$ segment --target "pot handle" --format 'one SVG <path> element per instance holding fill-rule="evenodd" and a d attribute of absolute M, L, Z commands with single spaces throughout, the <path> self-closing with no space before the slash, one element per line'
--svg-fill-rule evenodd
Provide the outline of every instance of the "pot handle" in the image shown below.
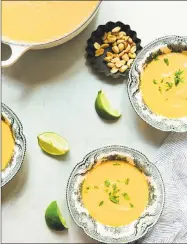
<path fill-rule="evenodd" d="M 14 44 L 10 44 L 4 43 L 6 44 L 11 48 L 11 52 L 12 52 L 10 57 L 8 57 L 10 58 L 4 61 L 1 61 L 1 67 L 3 68 L 8 67 L 14 64 L 26 51 L 30 49 L 30 46 L 21 46 Z"/>

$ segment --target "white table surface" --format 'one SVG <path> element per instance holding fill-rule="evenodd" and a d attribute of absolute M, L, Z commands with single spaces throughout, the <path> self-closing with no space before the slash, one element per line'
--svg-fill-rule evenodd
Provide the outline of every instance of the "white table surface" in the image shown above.
<path fill-rule="evenodd" d="M 142 40 L 143 46 L 158 37 L 171 34 L 186 35 L 186 29 L 184 24 L 187 20 L 186 10 L 187 2 L 148 2 L 104 1 L 97 16 L 85 31 L 71 41 L 61 46 L 47 50 L 27 52 L 14 66 L 3 71 L 2 92 L 2 101 L 13 109 L 22 122 L 27 140 L 27 151 L 23 167 L 16 177 L 6 186 L 2 190 L 2 243 L 85 243 L 94 242 L 77 227 L 69 215 L 65 199 L 65 190 L 69 175 L 75 165 L 90 151 L 102 146 L 114 144 L 127 145 L 143 152 L 152 160 L 157 150 L 163 141 L 167 134 L 156 130 L 145 123 L 136 115 L 129 102 L 126 90 L 126 81 L 119 82 L 115 79 L 112 83 L 104 77 L 99 77 L 86 66 L 84 57 L 86 41 L 99 24 L 104 24 L 108 21 L 121 21 L 130 25 L 132 29 L 137 31 L 138 35 Z M 56 158 L 45 155 L 40 149 L 37 143 L 37 134 L 47 131 L 54 131 L 67 138 L 71 149 L 70 153 L 64 157 Z M 100 89 L 104 90 L 114 106 L 118 107 L 123 115 L 121 119 L 114 123 L 107 123 L 101 120 L 97 115 L 94 108 L 94 103 L 97 93 Z M 61 210 L 67 221 L 70 230 L 59 233 L 54 233 L 47 228 L 44 218 L 45 209 L 52 200 L 57 200 Z"/>

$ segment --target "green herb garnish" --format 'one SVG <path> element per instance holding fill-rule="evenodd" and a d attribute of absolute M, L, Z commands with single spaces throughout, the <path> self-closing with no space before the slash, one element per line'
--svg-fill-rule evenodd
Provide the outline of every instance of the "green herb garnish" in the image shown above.
<path fill-rule="evenodd" d="M 89 190 L 90 188 L 90 186 L 86 187 L 86 190 Z"/>
<path fill-rule="evenodd" d="M 166 82 L 166 83 L 168 87 L 166 91 L 170 90 L 173 86 L 173 83 L 170 82 Z"/>
<path fill-rule="evenodd" d="M 179 70 L 175 72 L 174 76 L 175 86 L 178 86 L 179 83 L 184 82 L 184 78 L 180 76 L 182 75 L 184 71 L 179 69 Z"/>
<path fill-rule="evenodd" d="M 154 78 L 153 82 L 154 84 L 158 84 L 158 83 Z"/>
<path fill-rule="evenodd" d="M 159 92 L 162 93 L 162 90 L 160 86 L 159 87 Z"/>
<path fill-rule="evenodd" d="M 124 200 L 130 200 L 130 198 L 128 194 L 124 192 L 123 194 L 122 192 L 122 196 L 126 199 Z"/>
<path fill-rule="evenodd" d="M 164 60 L 164 61 L 167 66 L 169 66 L 169 61 L 166 57 Z"/>
<path fill-rule="evenodd" d="M 117 186 L 115 183 L 112 185 L 113 190 L 116 190 Z"/>
<path fill-rule="evenodd" d="M 128 185 L 130 180 L 128 177 L 125 181 L 125 184 Z"/>
<path fill-rule="evenodd" d="M 162 79 L 161 82 L 162 84 L 164 81 L 164 79 Z"/>
<path fill-rule="evenodd" d="M 123 181 L 119 180 L 116 181 L 120 183 L 125 183 L 127 186 L 129 183 L 130 179 L 128 178 L 124 180 Z"/>
<path fill-rule="evenodd" d="M 118 164 L 118 166 L 122 164 L 119 163 L 115 163 L 112 165 L 117 166 Z"/>
<path fill-rule="evenodd" d="M 167 85 L 172 88 L 173 84 L 174 83 L 169 82 L 166 82 Z"/>
<path fill-rule="evenodd" d="M 117 188 L 113 191 L 113 195 L 117 194 L 117 193 L 121 190 Z"/>
<path fill-rule="evenodd" d="M 104 203 L 104 201 L 101 201 L 99 204 L 99 206 L 102 206 Z"/>
<path fill-rule="evenodd" d="M 119 187 L 118 189 L 116 184 L 114 184 L 112 185 L 113 189 L 113 195 L 117 194 L 120 190 Z"/>
<path fill-rule="evenodd" d="M 104 183 L 106 187 L 109 187 L 110 185 L 110 181 L 108 180 L 107 179 Z"/>
<path fill-rule="evenodd" d="M 131 203 L 129 203 L 130 207 L 133 208 L 134 208 L 134 205 Z"/>
<path fill-rule="evenodd" d="M 119 196 L 109 195 L 109 200 L 116 204 L 119 204 L 119 200 L 116 198 L 119 198 Z"/>
<path fill-rule="evenodd" d="M 156 61 L 160 60 L 158 58 L 158 57 L 157 53 L 153 53 L 152 56 L 152 58 Z"/>
<path fill-rule="evenodd" d="M 99 187 L 98 186 L 94 186 L 94 189 L 99 189 Z"/>

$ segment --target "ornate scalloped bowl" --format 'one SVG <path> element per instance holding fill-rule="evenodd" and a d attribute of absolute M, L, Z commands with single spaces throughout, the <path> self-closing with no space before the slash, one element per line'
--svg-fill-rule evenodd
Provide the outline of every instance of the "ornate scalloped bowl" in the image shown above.
<path fill-rule="evenodd" d="M 86 155 L 82 162 L 76 165 L 71 174 L 67 185 L 66 198 L 68 207 L 71 215 L 77 225 L 82 228 L 87 235 L 96 240 L 101 242 L 108 243 L 126 243 L 131 242 L 137 240 L 145 235 L 155 224 L 158 220 L 162 212 L 164 204 L 164 187 L 161 175 L 155 165 L 148 161 L 148 159 L 141 153 L 135 150 L 122 146 L 109 146 L 102 148 L 98 149 Z M 101 163 L 107 160 L 120 160 L 125 161 L 126 156 L 133 158 L 136 167 L 146 175 L 148 181 L 149 189 L 149 199 L 148 204 L 145 210 L 139 218 L 135 221 L 128 225 L 119 227 L 113 227 L 104 225 L 100 223 L 94 219 L 90 216 L 82 201 L 81 188 L 87 172 L 97 163 Z"/>
<path fill-rule="evenodd" d="M 173 119 L 158 115 L 152 112 L 144 102 L 140 89 L 140 75 L 142 71 L 143 67 L 145 67 L 147 63 L 149 63 L 152 59 L 153 54 L 159 54 L 161 48 L 166 47 L 170 48 L 174 52 L 179 52 L 187 50 L 187 37 L 173 36 L 168 36 L 157 39 L 146 46 L 138 55 L 131 68 L 129 74 L 128 93 L 130 101 L 134 109 L 139 116 L 146 122 L 152 126 L 160 130 L 164 131 L 187 132 L 187 117 L 177 119 Z"/>
<path fill-rule="evenodd" d="M 8 183 L 17 173 L 21 167 L 22 164 L 24 159 L 26 148 L 26 141 L 23 131 L 22 125 L 18 118 L 15 114 L 9 107 L 2 103 L 1 106 L 1 118 L 7 122 L 10 126 L 13 133 L 15 143 L 13 155 L 10 162 L 7 166 L 2 172 L 1 177 L 1 187 L 2 187 Z"/>

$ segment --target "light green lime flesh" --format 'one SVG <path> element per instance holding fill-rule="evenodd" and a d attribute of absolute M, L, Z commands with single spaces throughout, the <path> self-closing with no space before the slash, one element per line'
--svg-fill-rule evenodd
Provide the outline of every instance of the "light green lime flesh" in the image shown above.
<path fill-rule="evenodd" d="M 121 117 L 121 115 L 116 109 L 112 108 L 112 107 L 109 102 L 104 93 L 102 92 L 104 91 L 99 91 L 95 102 L 95 107 L 97 112 L 99 116 L 105 119 L 117 119 Z"/>
<path fill-rule="evenodd" d="M 38 139 L 38 142 L 43 151 L 47 152 L 48 154 L 55 155 L 62 155 L 66 154 L 69 150 L 69 147 L 67 142 L 64 138 L 57 134 L 53 132 L 45 132 L 37 136 Z"/>
<path fill-rule="evenodd" d="M 49 228 L 54 230 L 57 231 L 61 231 L 68 228 L 65 220 L 61 214 L 58 206 L 56 201 L 53 201 L 48 207 L 46 210 L 45 215 L 46 224 L 47 224 Z"/>

